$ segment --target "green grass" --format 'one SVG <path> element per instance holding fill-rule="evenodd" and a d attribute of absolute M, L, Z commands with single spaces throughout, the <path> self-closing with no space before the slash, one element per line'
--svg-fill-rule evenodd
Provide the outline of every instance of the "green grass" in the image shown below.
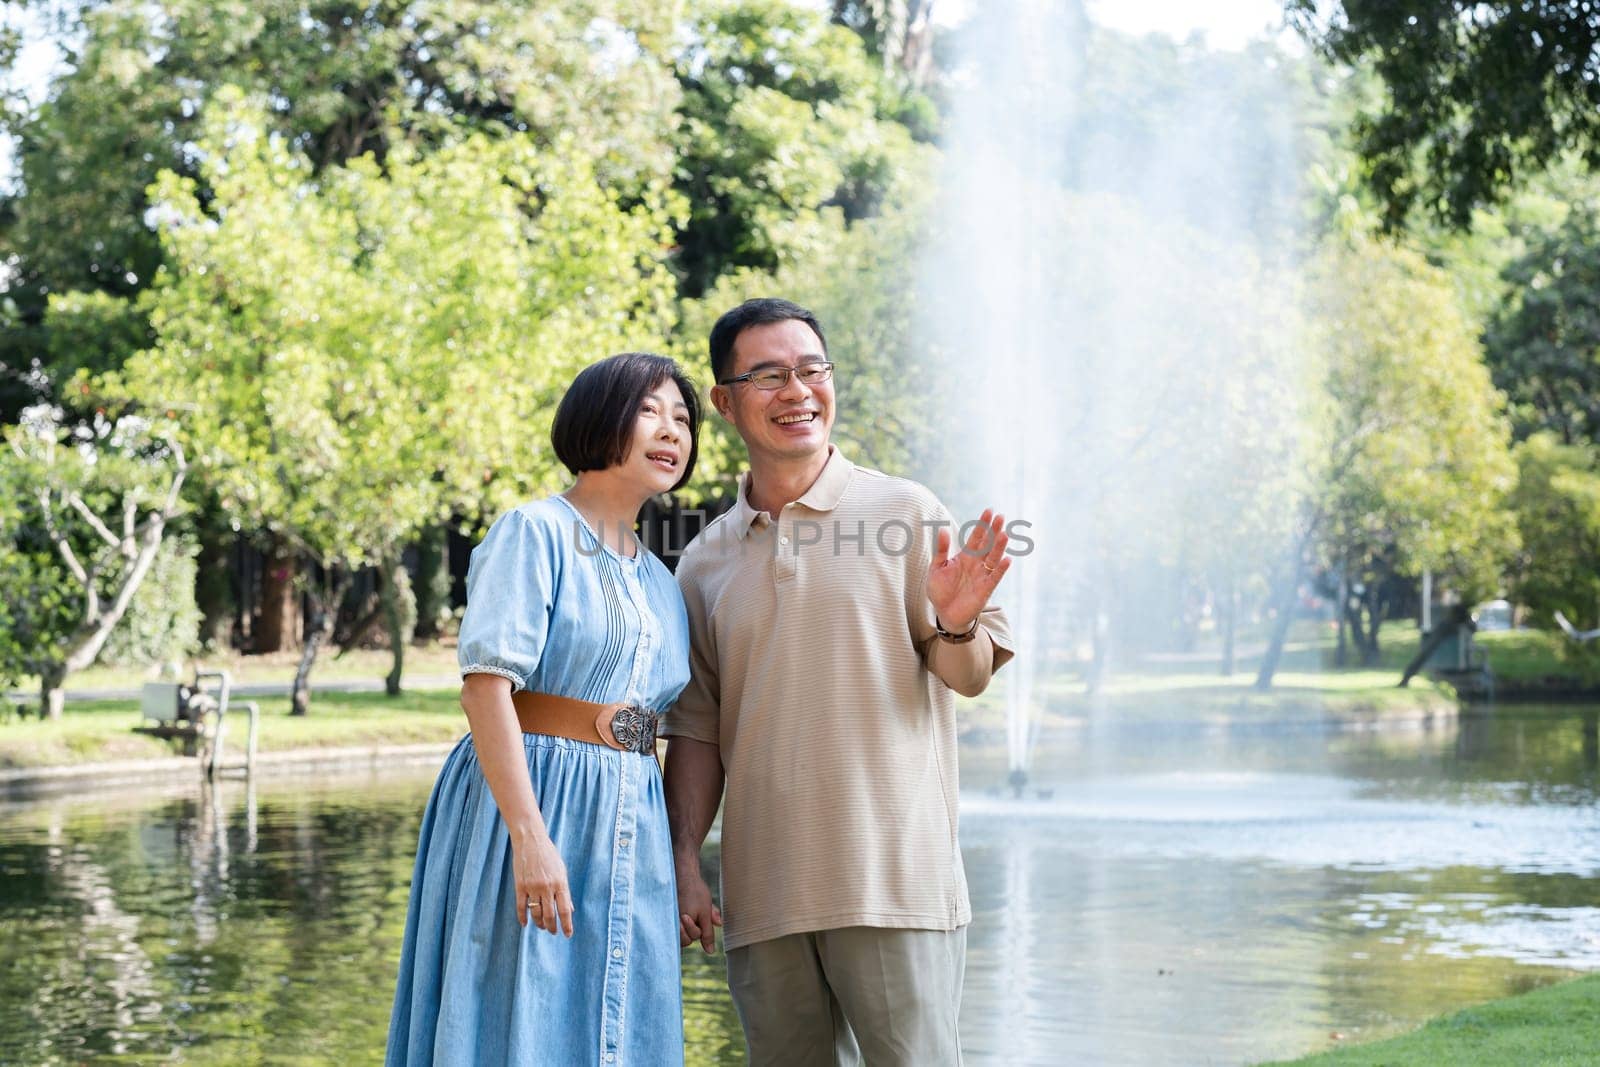
<path fill-rule="evenodd" d="M 288 697 L 262 699 L 258 746 L 262 752 L 453 741 L 466 731 L 466 721 L 458 702 L 458 689 L 410 692 L 393 699 L 381 693 L 323 693 L 314 695 L 308 716 L 290 717 Z M 18 717 L 0 724 L 0 769 L 64 765 L 91 762 L 166 757 L 180 753 L 175 744 L 131 732 L 141 719 L 134 701 L 102 701 L 69 704 L 59 723 Z M 229 717 L 227 748 L 239 752 L 245 741 L 246 717 Z"/>
<path fill-rule="evenodd" d="M 1504 681 L 1538 681 L 1550 679 L 1581 679 L 1581 671 L 1565 657 L 1569 640 L 1564 634 L 1538 630 L 1510 630 L 1477 634 L 1475 640 L 1486 656 L 1497 679 Z"/>
<path fill-rule="evenodd" d="M 1459 1011 L 1432 1021 L 1412 1033 L 1368 1044 L 1350 1046 L 1292 1061 L 1298 1067 L 1500 1067 L 1512 1064 L 1537 1064 L 1546 1067 L 1560 1067 L 1595 1064 L 1600 1058 L 1600 975 L 1593 975 Z"/>

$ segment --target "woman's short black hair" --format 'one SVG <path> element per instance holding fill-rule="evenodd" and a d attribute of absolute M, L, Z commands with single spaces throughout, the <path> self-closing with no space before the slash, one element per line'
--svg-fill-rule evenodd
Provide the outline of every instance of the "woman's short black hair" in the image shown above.
<path fill-rule="evenodd" d="M 757 326 L 791 320 L 801 321 L 814 332 L 822 346 L 823 355 L 827 356 L 827 345 L 822 326 L 810 310 L 785 299 L 767 297 L 747 300 L 719 317 L 709 335 L 709 351 L 714 381 L 721 383 L 730 374 L 734 363 L 733 352 L 737 336 L 745 330 Z"/>
<path fill-rule="evenodd" d="M 609 356 L 581 370 L 559 403 L 550 435 L 556 456 L 575 475 L 584 471 L 607 469 L 625 462 L 632 444 L 635 422 L 644 398 L 669 379 L 677 384 L 688 411 L 690 430 L 688 451 L 679 480 L 671 488 L 676 491 L 690 479 L 697 457 L 700 404 L 693 384 L 673 359 L 652 353 L 634 352 Z"/>

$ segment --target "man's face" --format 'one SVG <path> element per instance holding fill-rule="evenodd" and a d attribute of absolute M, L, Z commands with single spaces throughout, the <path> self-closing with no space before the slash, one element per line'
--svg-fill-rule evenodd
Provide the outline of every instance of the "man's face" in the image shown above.
<path fill-rule="evenodd" d="M 795 461 L 826 452 L 834 416 L 834 380 L 807 386 L 790 374 L 783 387 L 765 392 L 749 381 L 715 387 L 711 395 L 719 411 L 732 422 L 753 457 Z M 803 321 L 786 320 L 748 328 L 738 335 L 733 348 L 733 364 L 727 378 L 766 368 L 793 368 L 805 363 L 826 361 L 821 340 Z"/>

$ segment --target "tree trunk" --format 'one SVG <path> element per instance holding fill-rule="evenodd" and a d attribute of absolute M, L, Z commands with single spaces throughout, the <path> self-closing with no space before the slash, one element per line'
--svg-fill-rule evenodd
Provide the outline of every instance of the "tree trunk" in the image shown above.
<path fill-rule="evenodd" d="M 1347 661 L 1347 630 L 1346 619 L 1349 598 L 1348 571 L 1347 561 L 1341 561 L 1336 598 L 1337 605 L 1336 614 L 1337 637 L 1334 664 L 1336 668 L 1345 668 Z"/>
<path fill-rule="evenodd" d="M 1110 619 L 1107 606 L 1112 598 L 1107 588 L 1107 579 L 1103 575 L 1094 579 L 1091 609 L 1091 661 L 1085 678 L 1086 692 L 1090 695 L 1098 694 L 1107 680 L 1110 660 Z"/>
<path fill-rule="evenodd" d="M 1227 575 L 1224 596 L 1224 613 L 1223 654 L 1221 666 L 1221 674 L 1226 677 L 1232 676 L 1236 668 L 1236 626 L 1238 606 L 1238 597 L 1234 572 L 1230 566 Z"/>
<path fill-rule="evenodd" d="M 290 715 L 303 716 L 307 714 L 309 707 L 309 676 L 318 651 L 326 636 L 326 631 L 321 623 L 322 614 L 313 607 L 313 625 L 303 646 L 292 687 L 292 703 Z"/>
<path fill-rule="evenodd" d="M 111 602 L 86 618 L 67 639 L 62 659 L 41 675 L 42 695 L 41 716 L 58 720 L 64 707 L 63 683 L 68 674 L 91 666 L 100 653 L 111 633 L 124 616 L 133 597 L 153 563 L 164 534 L 164 519 L 152 516 L 137 543 L 136 554 L 119 584 Z"/>
<path fill-rule="evenodd" d="M 1099 694 L 1107 678 L 1110 652 L 1110 639 L 1108 621 L 1104 612 L 1097 611 L 1093 620 L 1091 661 L 1086 682 L 1086 692 L 1091 695 Z"/>
<path fill-rule="evenodd" d="M 1362 662 L 1365 667 L 1375 667 L 1379 660 L 1379 646 L 1378 641 L 1379 629 L 1386 612 L 1387 603 L 1376 583 L 1369 589 L 1366 599 L 1367 620 L 1365 634 L 1362 641 Z"/>
<path fill-rule="evenodd" d="M 39 709 L 39 715 L 42 720 L 59 721 L 62 717 L 64 709 L 64 683 L 66 672 L 63 666 L 58 665 L 41 672 L 41 699 Z"/>
<path fill-rule="evenodd" d="M 1287 563 L 1287 576 L 1278 591 L 1277 613 L 1268 646 L 1261 663 L 1254 686 L 1259 691 L 1265 691 L 1271 688 L 1273 678 L 1280 662 L 1288 631 L 1293 620 L 1300 581 L 1303 572 L 1305 555 L 1320 522 L 1314 516 L 1306 521 L 1305 527 L 1296 539 Z"/>
<path fill-rule="evenodd" d="M 1261 692 L 1270 689 L 1286 642 L 1288 628 L 1292 622 L 1295 595 L 1297 591 L 1300 571 L 1297 566 L 1286 585 L 1287 592 L 1280 591 L 1277 607 L 1277 612 L 1268 644 L 1253 687 Z"/>
<path fill-rule="evenodd" d="M 381 569 L 382 588 L 381 594 L 392 654 L 392 667 L 385 681 L 386 693 L 391 696 L 400 696 L 405 652 L 415 633 L 418 612 L 416 599 L 406 567 L 396 558 L 383 565 Z"/>
<path fill-rule="evenodd" d="M 309 677 L 319 650 L 332 634 L 344 592 L 348 589 L 349 578 L 337 583 L 325 602 L 323 597 L 314 592 L 310 594 L 311 623 L 293 681 L 291 715 L 304 716 L 309 708 Z"/>
<path fill-rule="evenodd" d="M 1348 625 L 1351 643 L 1355 646 L 1356 652 L 1364 654 L 1367 640 L 1365 618 L 1362 613 L 1364 601 L 1359 596 L 1347 598 L 1341 607 L 1341 619 Z"/>
<path fill-rule="evenodd" d="M 300 646 L 300 601 L 295 582 L 297 563 L 295 552 L 280 538 L 275 538 L 263 566 L 260 624 L 256 631 L 255 652 L 272 652 L 293 649 Z"/>

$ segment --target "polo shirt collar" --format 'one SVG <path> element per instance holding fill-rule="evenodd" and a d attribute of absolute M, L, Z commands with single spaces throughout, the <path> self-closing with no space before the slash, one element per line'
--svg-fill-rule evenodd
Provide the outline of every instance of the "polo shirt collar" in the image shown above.
<path fill-rule="evenodd" d="M 816 512 L 830 512 L 838 505 L 848 484 L 855 465 L 844 456 L 837 446 L 830 444 L 829 457 L 817 478 L 796 503 Z M 763 513 L 752 507 L 748 501 L 750 473 L 747 469 L 739 476 L 737 496 L 732 516 L 736 533 L 742 540 Z"/>

